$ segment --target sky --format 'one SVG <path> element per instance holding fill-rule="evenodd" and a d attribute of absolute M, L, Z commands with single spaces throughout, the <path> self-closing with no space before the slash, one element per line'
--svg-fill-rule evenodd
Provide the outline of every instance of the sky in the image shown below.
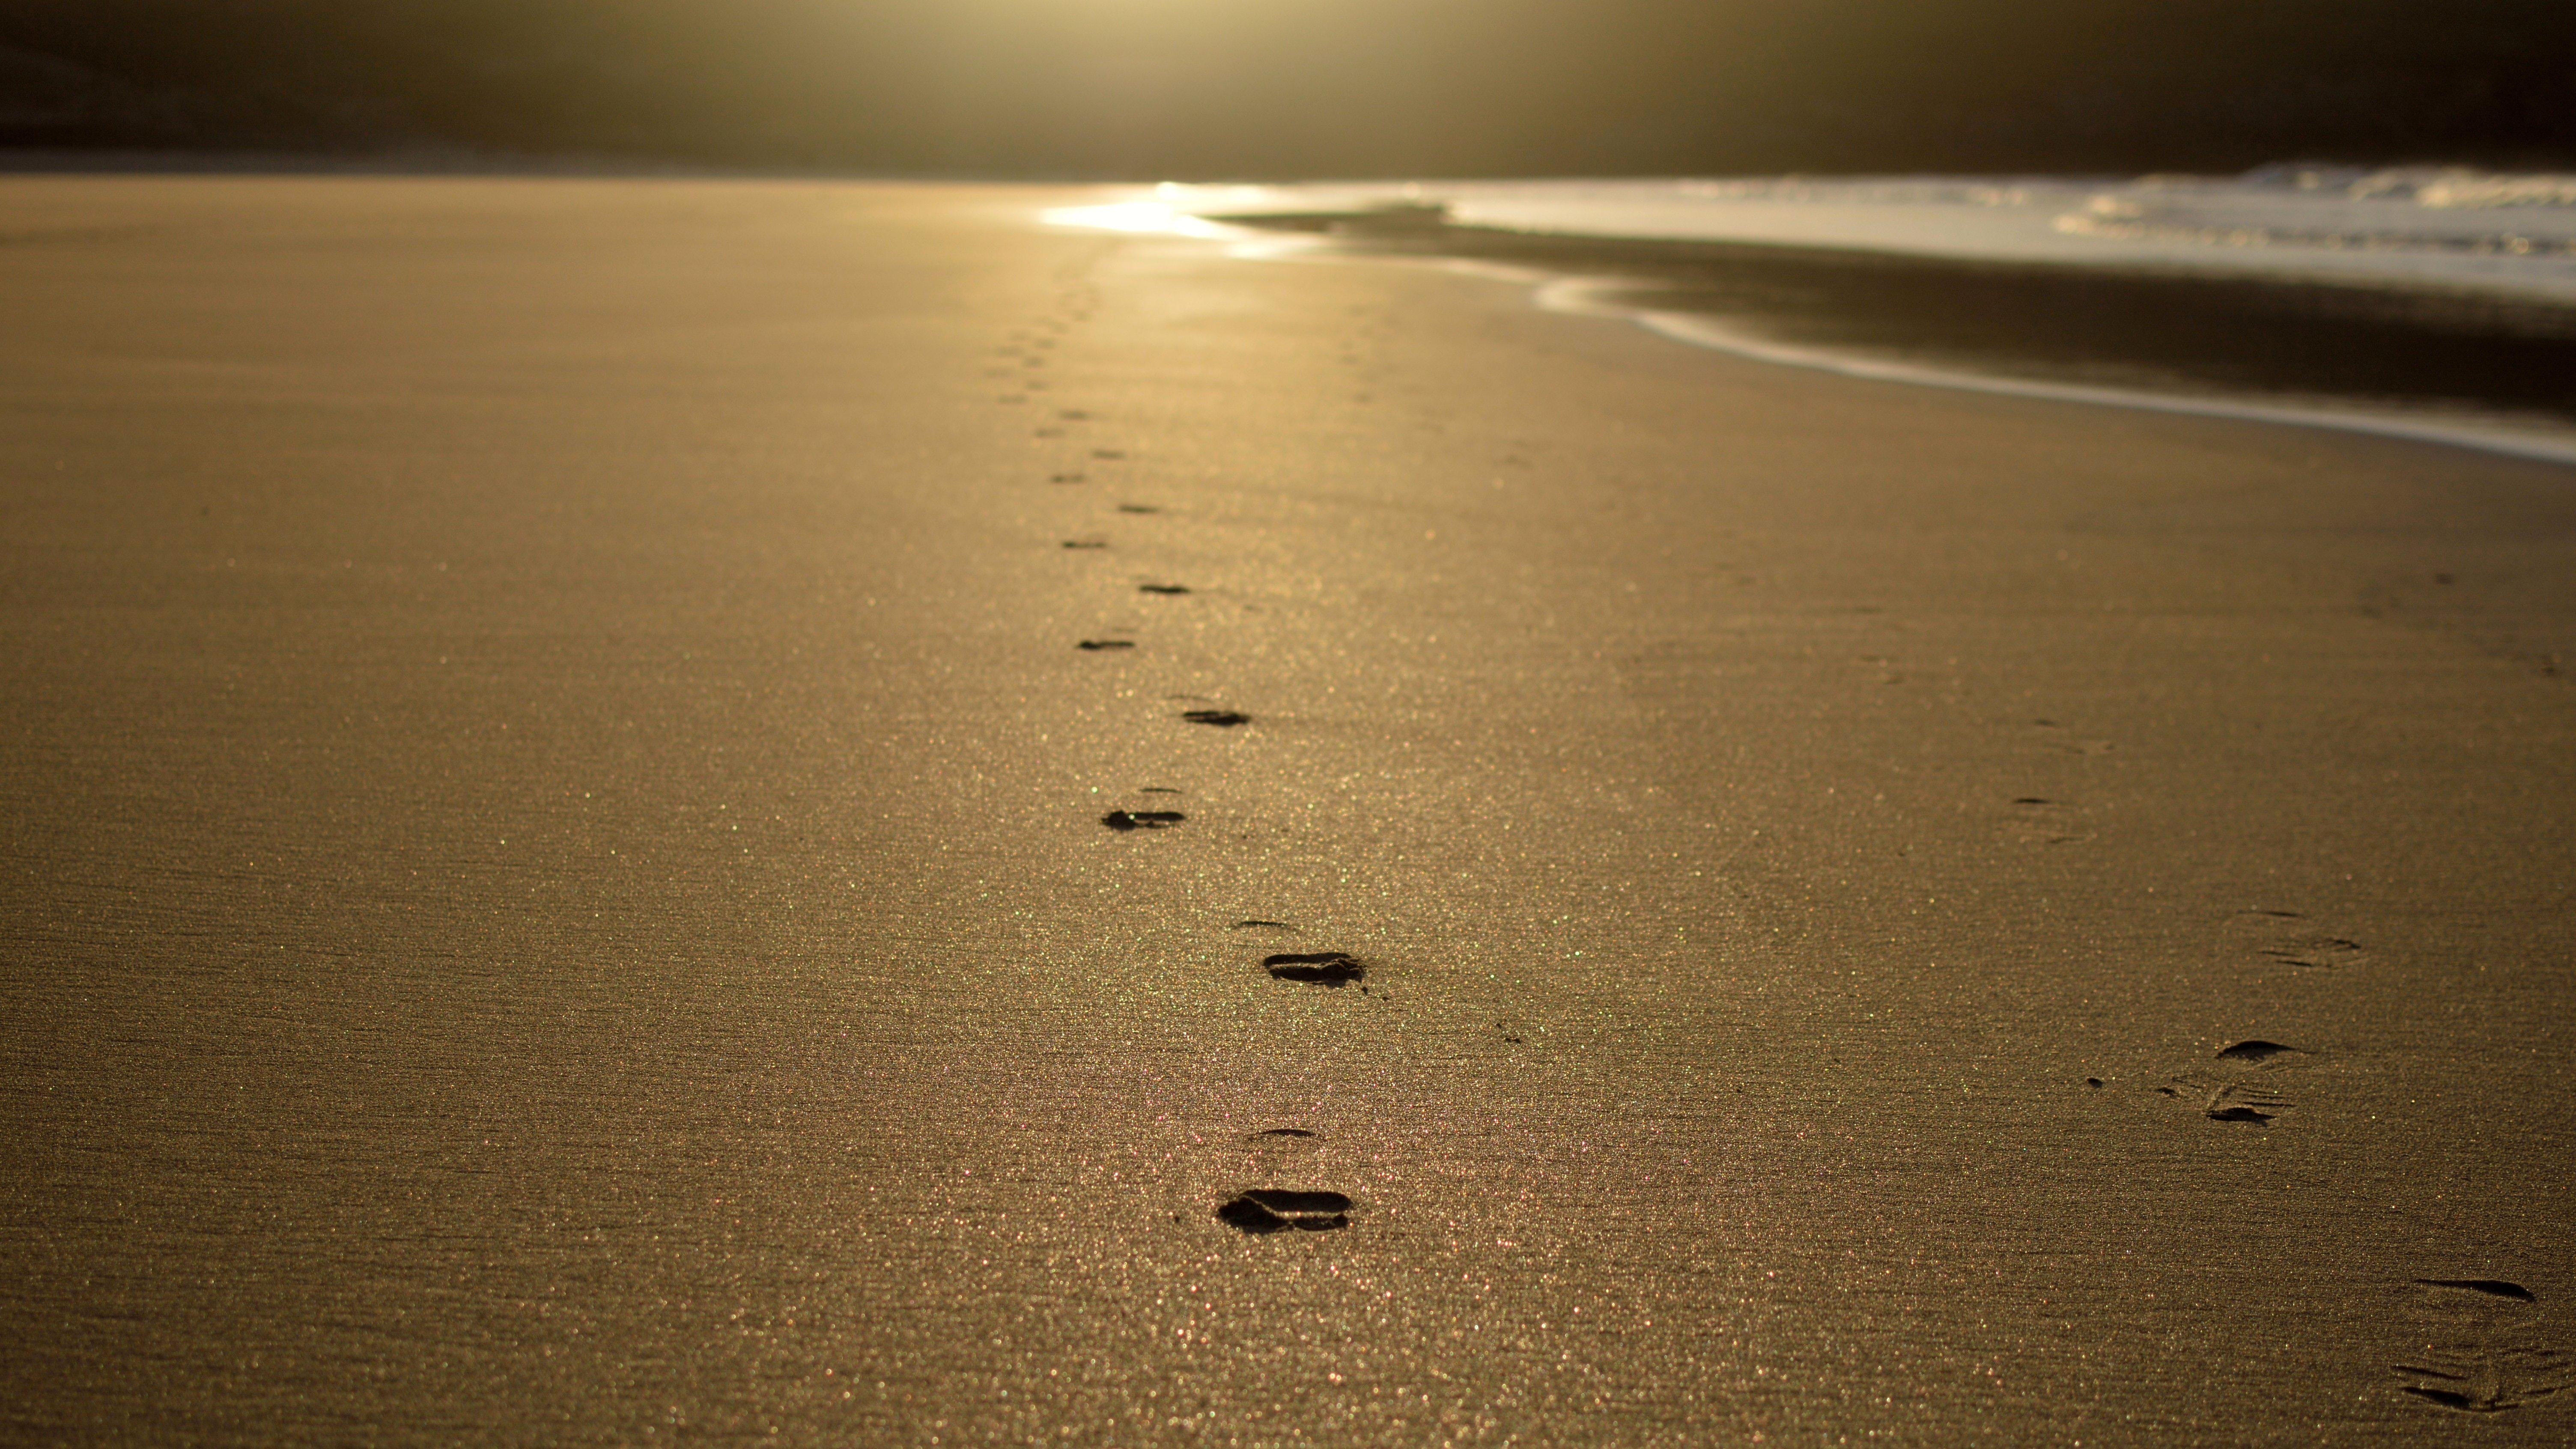
<path fill-rule="evenodd" d="M 1154 179 L 1901 171 L 2227 170 L 2287 159 L 2547 166 L 2576 160 L 2576 5 L 2405 0 L 1798 0 L 879 0 L 0 0 L 0 144 L 377 150 L 416 147 L 948 174 Z"/>

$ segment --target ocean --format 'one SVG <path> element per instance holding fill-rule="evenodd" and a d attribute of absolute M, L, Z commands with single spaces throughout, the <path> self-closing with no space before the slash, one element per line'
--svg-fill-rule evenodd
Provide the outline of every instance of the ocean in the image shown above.
<path fill-rule="evenodd" d="M 1763 360 L 1877 379 L 2348 429 L 2576 463 L 2576 177 L 2433 167 L 2377 169 L 2282 165 L 2231 177 L 1914 177 L 1593 180 L 1159 187 L 1113 203 L 1051 214 L 1059 223 L 1230 238 L 1250 257 L 1311 256 L 1316 249 L 1416 257 L 1528 284 L 1542 306 L 1629 318 L 1677 340 Z"/>

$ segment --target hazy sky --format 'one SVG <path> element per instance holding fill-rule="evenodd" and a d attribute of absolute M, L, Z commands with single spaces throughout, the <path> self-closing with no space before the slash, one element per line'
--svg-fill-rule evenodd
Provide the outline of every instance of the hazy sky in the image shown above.
<path fill-rule="evenodd" d="M 2280 158 L 2544 160 L 2576 153 L 2576 110 L 2563 101 L 2576 66 L 2576 6 L 2528 1 L 2444 6 L 2417 0 L 1801 0 L 1797 4 L 1675 0 L 776 0 L 0 0 L 0 44 L 73 62 L 94 78 L 91 100 L 54 106 L 58 138 L 103 142 L 152 125 L 211 144 L 263 131 L 280 140 L 437 137 L 472 146 L 1004 172 L 1152 176 L 2234 166 Z M 24 96 L 0 140 L 43 140 Z"/>

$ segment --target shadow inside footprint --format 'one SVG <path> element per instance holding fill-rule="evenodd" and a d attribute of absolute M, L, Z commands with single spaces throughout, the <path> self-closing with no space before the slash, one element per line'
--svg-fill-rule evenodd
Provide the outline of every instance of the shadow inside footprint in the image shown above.
<path fill-rule="evenodd" d="M 1161 511 L 1158 506 L 1134 504 L 1121 504 L 1117 506 L 1117 511 L 1128 514 L 1145 515 L 1157 514 Z"/>
<path fill-rule="evenodd" d="M 2494 1279 L 2451 1279 L 2419 1278 L 2413 1281 L 2420 1286 L 2453 1290 L 2526 1303 L 2535 1303 L 2538 1299 L 2531 1290 L 2513 1281 Z"/>
<path fill-rule="evenodd" d="M 1313 953 L 1277 953 L 1265 957 L 1261 963 L 1274 979 L 1321 985 L 1337 988 L 1347 983 L 1362 980 L 1366 973 L 1365 964 L 1345 953 L 1336 951 Z"/>
<path fill-rule="evenodd" d="M 1101 540 L 1067 540 L 1062 543 L 1062 548 L 1070 550 L 1103 550 L 1109 547 L 1108 542 Z"/>
<path fill-rule="evenodd" d="M 2215 1056 L 2220 1060 L 2254 1063 L 2264 1062 L 2284 1055 L 2307 1055 L 2300 1049 L 2260 1039 L 2251 1039 L 2235 1043 L 2220 1050 Z"/>
<path fill-rule="evenodd" d="M 1050 482 L 1056 484 L 1078 484 L 1085 481 L 1085 475 L 1080 472 L 1058 472 L 1050 476 Z"/>
<path fill-rule="evenodd" d="M 1250 716 L 1235 711 L 1222 709 L 1194 709 L 1182 713 L 1181 718 L 1191 723 L 1227 728 L 1248 724 Z"/>
<path fill-rule="evenodd" d="M 2206 1109 L 2205 1114 L 2210 1121 L 2248 1123 L 2258 1125 L 2268 1125 L 2274 1118 L 2274 1114 L 2265 1112 L 2251 1105 L 2239 1104 L 2213 1105 Z"/>
<path fill-rule="evenodd" d="M 1256 1138 L 1267 1137 L 1312 1138 L 1319 1136 L 1314 1130 L 1290 1127 L 1281 1127 L 1261 1130 L 1251 1135 Z"/>
<path fill-rule="evenodd" d="M 1080 640 L 1076 647 L 1081 650 L 1094 652 L 1130 649 L 1135 647 L 1133 641 L 1117 639 Z"/>
<path fill-rule="evenodd" d="M 1140 592 L 1159 595 L 1186 595 L 1192 591 L 1187 587 L 1173 584 L 1145 584 L 1138 587 Z"/>
<path fill-rule="evenodd" d="M 1166 829 L 1184 822 L 1186 817 L 1182 812 L 1164 811 L 1140 811 L 1114 810 L 1101 817 L 1101 823 L 1111 830 L 1123 832 Z"/>
<path fill-rule="evenodd" d="M 1244 1192 L 1216 1209 L 1218 1219 L 1249 1234 L 1269 1234 L 1288 1230 L 1325 1231 L 1347 1228 L 1352 1201 L 1338 1192 L 1273 1189 L 1255 1189 Z"/>

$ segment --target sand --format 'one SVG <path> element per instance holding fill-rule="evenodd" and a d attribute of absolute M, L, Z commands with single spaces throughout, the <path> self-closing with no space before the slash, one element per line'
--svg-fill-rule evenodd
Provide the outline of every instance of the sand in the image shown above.
<path fill-rule="evenodd" d="M 1422 1443 L 1958 1442 L 2562 1442 L 2575 1433 L 2569 1023 L 2576 948 L 2576 472 L 2423 445 L 1843 380 L 1694 351 L 1609 321 L 1538 313 L 1515 287 L 1393 262 L 1241 262 L 1207 242 L 1046 231 L 1031 218 L 1067 192 L 783 182 L 131 177 L 0 181 L 0 1053 L 0 1426 L 27 1441 Z M 1358 980 L 1276 979 L 1265 958 L 1340 954 Z"/>

